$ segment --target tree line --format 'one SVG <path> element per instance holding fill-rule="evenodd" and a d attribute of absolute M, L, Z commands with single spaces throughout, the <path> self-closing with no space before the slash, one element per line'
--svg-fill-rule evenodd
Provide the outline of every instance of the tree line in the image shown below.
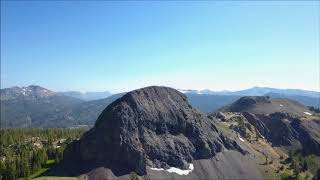
<path fill-rule="evenodd" d="M 54 129 L 0 129 L 0 180 L 7 180 L 16 179 L 20 178 L 27 177 L 43 168 L 48 168 L 48 164 L 54 162 L 58 162 L 62 159 L 63 155 L 63 151 L 67 144 L 76 139 L 79 139 L 86 129 L 65 129 L 58 128 Z"/>

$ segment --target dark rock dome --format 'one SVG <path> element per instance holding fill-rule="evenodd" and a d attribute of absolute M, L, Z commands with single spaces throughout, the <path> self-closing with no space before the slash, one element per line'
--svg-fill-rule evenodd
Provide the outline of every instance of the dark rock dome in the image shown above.
<path fill-rule="evenodd" d="M 72 158 L 72 162 L 76 162 L 81 170 L 99 167 L 106 167 L 112 169 L 116 176 L 134 171 L 141 175 L 146 173 L 146 166 L 159 168 L 178 167 L 186 170 L 188 163 L 196 159 L 207 159 L 212 157 L 224 149 L 230 149 L 237 150 L 244 154 L 245 152 L 236 142 L 230 139 L 217 129 L 215 122 L 189 104 L 185 95 L 174 89 L 166 87 L 153 86 L 131 91 L 111 104 L 102 112 L 93 128 L 83 135 L 81 139 L 68 147 L 65 153 L 65 159 Z"/>

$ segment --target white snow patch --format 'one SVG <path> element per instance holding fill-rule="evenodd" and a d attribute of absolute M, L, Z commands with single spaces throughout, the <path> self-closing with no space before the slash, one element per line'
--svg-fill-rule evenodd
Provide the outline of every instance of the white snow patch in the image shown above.
<path fill-rule="evenodd" d="M 283 107 L 282 103 L 281 105 L 280 103 L 280 107 Z"/>
<path fill-rule="evenodd" d="M 165 170 L 166 169 L 160 168 L 150 168 L 151 170 L 160 171 L 164 170 L 168 172 L 171 173 L 176 173 L 180 175 L 187 175 L 194 170 L 194 166 L 191 162 L 189 165 L 189 169 L 185 170 L 179 169 L 180 168 L 170 167 L 170 168 Z"/>
<path fill-rule="evenodd" d="M 184 94 L 188 93 L 195 94 L 200 94 L 198 95 L 205 94 L 198 90 L 190 90 L 178 89 L 178 91 Z"/>
<path fill-rule="evenodd" d="M 150 168 L 151 170 L 160 171 L 165 170 L 162 168 Z"/>
<path fill-rule="evenodd" d="M 312 114 L 308 112 L 304 112 L 304 114 L 309 115 L 309 116 L 312 115 Z"/>
<path fill-rule="evenodd" d="M 26 93 L 26 89 L 24 87 L 22 90 L 22 93 L 25 97 Z"/>
<path fill-rule="evenodd" d="M 244 140 L 239 134 L 237 135 L 240 141 L 244 142 Z"/>
<path fill-rule="evenodd" d="M 240 141 L 244 142 L 244 139 L 241 137 L 239 137 Z"/>

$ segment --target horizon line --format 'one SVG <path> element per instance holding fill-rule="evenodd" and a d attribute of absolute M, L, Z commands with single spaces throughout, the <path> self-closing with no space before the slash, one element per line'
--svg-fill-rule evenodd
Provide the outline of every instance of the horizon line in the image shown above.
<path fill-rule="evenodd" d="M 170 86 L 162 85 L 149 85 L 137 88 L 132 89 L 127 91 L 126 90 L 118 91 L 112 91 L 107 89 L 103 90 L 82 91 L 80 90 L 55 90 L 51 88 L 48 88 L 44 86 L 35 84 L 29 84 L 31 85 L 23 86 L 25 85 L 20 86 L 18 85 L 7 87 L 2 88 L 0 85 L 0 88 L 1 90 L 6 89 L 8 89 L 16 87 L 20 88 L 24 88 L 32 86 L 38 86 L 54 92 L 62 93 L 63 92 L 79 92 L 83 94 L 93 92 L 97 92 L 95 93 L 102 92 L 108 92 L 112 94 L 116 94 L 125 92 L 129 92 L 134 90 L 152 86 L 161 86 L 173 88 L 179 91 L 181 90 L 184 91 L 195 91 L 199 92 L 203 91 L 222 92 L 234 92 L 239 91 L 252 89 L 257 88 L 265 88 L 283 90 L 300 90 L 313 92 L 320 93 L 320 87 L 319 90 L 314 90 L 299 88 L 282 88 L 263 86 L 256 86 L 258 85 L 247 87 L 248 88 L 243 88 L 232 90 L 224 89 L 220 90 L 216 90 L 208 88 L 197 89 L 187 88 L 175 88 Z"/>

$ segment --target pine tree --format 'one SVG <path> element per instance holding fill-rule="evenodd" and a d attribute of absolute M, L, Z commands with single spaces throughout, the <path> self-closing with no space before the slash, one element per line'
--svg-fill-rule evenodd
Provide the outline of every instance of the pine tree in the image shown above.
<path fill-rule="evenodd" d="M 314 180 L 320 180 L 320 168 L 319 168 L 316 173 L 316 174 L 313 179 Z"/>
<path fill-rule="evenodd" d="M 6 169 L 4 162 L 3 163 L 2 159 L 0 159 L 0 180 L 4 179 L 3 173 L 4 175 L 5 172 L 5 167 Z"/>
<path fill-rule="evenodd" d="M 306 160 L 304 158 L 302 165 L 302 169 L 303 171 L 307 171 L 308 169 L 308 165 Z"/>

